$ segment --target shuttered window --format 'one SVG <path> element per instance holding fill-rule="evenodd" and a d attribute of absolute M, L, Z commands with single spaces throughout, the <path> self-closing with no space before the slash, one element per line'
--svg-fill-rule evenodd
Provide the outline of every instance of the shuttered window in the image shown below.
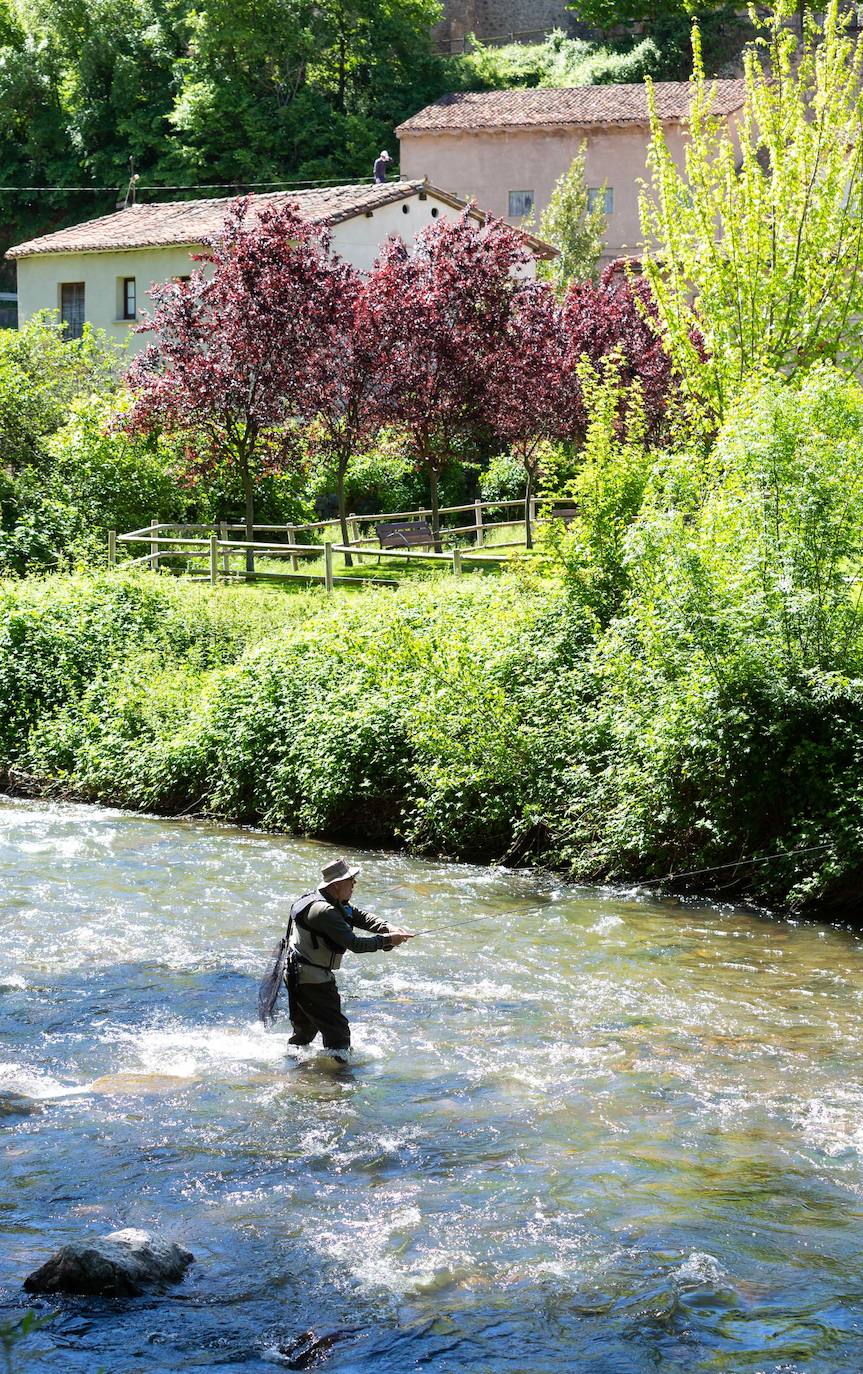
<path fill-rule="evenodd" d="M 525 218 L 532 213 L 534 201 L 534 190 L 509 191 L 508 202 L 508 218 Z"/>
<path fill-rule="evenodd" d="M 614 188 L 606 187 L 588 189 L 588 208 L 592 211 L 599 207 L 607 217 L 614 213 Z"/>
<path fill-rule="evenodd" d="M 82 337 L 85 320 L 85 285 L 81 282 L 61 284 L 60 295 L 61 316 L 64 323 L 64 334 L 67 339 L 73 339 Z"/>

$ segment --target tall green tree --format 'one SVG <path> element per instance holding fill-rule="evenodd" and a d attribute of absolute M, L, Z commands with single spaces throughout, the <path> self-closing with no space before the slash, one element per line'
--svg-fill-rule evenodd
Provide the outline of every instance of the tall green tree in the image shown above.
<path fill-rule="evenodd" d="M 604 186 L 593 200 L 586 183 L 585 166 L 586 146 L 583 142 L 566 172 L 558 179 L 548 205 L 539 218 L 538 236 L 559 249 L 559 257 L 552 260 L 542 260 L 538 263 L 537 274 L 551 282 L 557 294 L 562 297 L 573 280 L 595 279 L 602 249 L 607 222 L 603 202 Z"/>
<path fill-rule="evenodd" d="M 714 430 L 748 377 L 762 373 L 789 378 L 826 358 L 851 373 L 863 362 L 863 46 L 847 32 L 836 0 L 832 0 L 820 24 L 807 13 L 802 43 L 788 27 L 789 9 L 780 6 L 766 19 L 761 41 L 745 55 L 745 102 L 734 124 L 713 115 L 711 84 L 704 72 L 697 26 L 693 31 L 694 67 L 688 141 L 683 169 L 675 163 L 651 95 L 650 187 L 642 196 L 643 270 L 655 297 L 667 344 L 690 401 L 708 432 Z"/>

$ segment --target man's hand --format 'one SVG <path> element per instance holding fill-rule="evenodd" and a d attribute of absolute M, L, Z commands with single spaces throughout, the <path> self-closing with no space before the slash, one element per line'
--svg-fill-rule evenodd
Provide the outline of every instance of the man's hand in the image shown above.
<path fill-rule="evenodd" d="M 389 929 L 388 936 L 394 946 L 398 945 L 412 938 L 415 938 L 415 934 L 407 931 Z"/>

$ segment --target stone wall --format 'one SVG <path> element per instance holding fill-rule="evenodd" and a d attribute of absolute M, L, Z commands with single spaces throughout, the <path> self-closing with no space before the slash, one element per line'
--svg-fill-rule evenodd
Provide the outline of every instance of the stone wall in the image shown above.
<path fill-rule="evenodd" d="M 483 42 L 517 39 L 527 41 L 538 41 L 555 27 L 570 32 L 574 28 L 574 16 L 562 0 L 444 0 L 444 18 L 432 33 L 437 45 L 444 51 L 461 52 L 468 35 L 473 34 Z"/>

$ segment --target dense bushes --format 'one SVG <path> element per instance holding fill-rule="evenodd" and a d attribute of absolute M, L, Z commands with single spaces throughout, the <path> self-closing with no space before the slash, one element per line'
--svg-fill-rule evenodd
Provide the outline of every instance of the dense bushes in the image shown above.
<path fill-rule="evenodd" d="M 237 819 L 380 841 L 400 836 L 418 848 L 491 858 L 504 850 L 511 839 L 530 767 L 519 725 L 521 693 L 505 690 L 508 677 L 528 681 L 522 663 L 546 598 L 508 584 L 478 578 L 460 586 L 441 583 L 398 594 L 367 592 L 358 601 L 331 606 L 322 598 L 213 593 L 143 577 L 125 580 L 72 578 L 7 586 L 0 643 L 0 748 L 12 778 L 94 799 L 172 811 L 195 805 Z"/>
<path fill-rule="evenodd" d="M 697 612 L 640 599 L 642 517 L 634 516 L 623 544 L 632 582 L 606 629 L 565 588 L 530 574 L 346 594 L 329 603 L 319 592 L 287 596 L 243 588 L 212 591 L 149 576 L 60 578 L 6 584 L 0 604 L 0 753 L 8 785 L 173 813 L 187 811 L 369 843 L 405 842 L 417 850 L 485 860 L 506 854 L 544 861 L 585 880 L 646 878 L 741 859 L 740 867 L 694 878 L 690 885 L 809 911 L 853 915 L 863 864 L 863 700 L 857 682 L 801 663 L 785 667 L 770 653 L 726 652 L 720 667 L 697 639 Z M 811 852 L 759 866 L 747 857 L 800 846 Z M 740 642 L 765 633 L 761 624 L 740 627 Z"/>

